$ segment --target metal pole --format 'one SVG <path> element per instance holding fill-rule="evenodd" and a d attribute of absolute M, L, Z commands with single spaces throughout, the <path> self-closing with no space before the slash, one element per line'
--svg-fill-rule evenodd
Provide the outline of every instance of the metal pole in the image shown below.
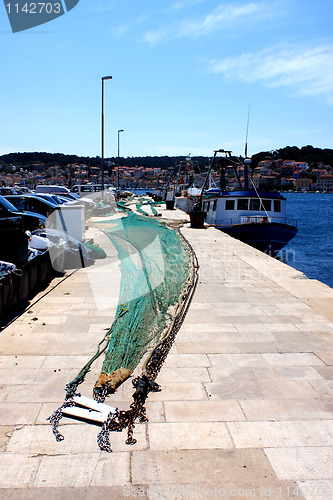
<path fill-rule="evenodd" d="M 120 164 L 120 150 L 119 141 L 120 133 L 125 131 L 121 129 L 122 130 L 118 130 L 118 151 L 117 162 L 118 166 L 117 171 L 117 189 L 119 192 L 120 188 L 120 174 L 119 170 Z"/>
<path fill-rule="evenodd" d="M 101 120 L 102 118 L 101 127 L 101 138 L 102 142 L 101 147 L 101 177 L 102 191 L 104 191 L 104 78 L 102 78 L 102 111 Z"/>
<path fill-rule="evenodd" d="M 102 191 L 104 191 L 104 80 L 107 80 L 112 79 L 112 76 L 105 76 L 107 77 L 102 77 L 102 102 L 101 123 L 101 177 Z"/>
<path fill-rule="evenodd" d="M 199 201 L 198 206 L 199 204 L 199 211 L 203 210 L 202 209 L 202 205 L 203 195 L 209 178 L 212 168 L 214 164 L 215 158 L 218 152 L 220 152 L 223 150 L 216 150 L 214 151 L 214 155 L 213 157 L 210 165 L 205 179 L 201 190 Z"/>

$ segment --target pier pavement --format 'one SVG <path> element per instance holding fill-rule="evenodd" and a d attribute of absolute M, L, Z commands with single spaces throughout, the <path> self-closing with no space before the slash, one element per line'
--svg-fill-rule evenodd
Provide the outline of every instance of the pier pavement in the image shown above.
<path fill-rule="evenodd" d="M 46 418 L 63 402 L 65 384 L 73 378 L 95 351 L 96 346 L 113 320 L 118 296 L 120 275 L 115 250 L 99 233 L 94 234 L 94 239 L 107 249 L 108 258 L 93 268 L 76 271 L 65 279 L 56 279 L 25 313 L 0 333 L 0 497 L 6 499 L 112 499 L 128 497 L 169 498 L 253 498 L 325 500 L 333 497 L 333 324 L 333 290 L 319 281 L 307 279 L 302 273 L 212 228 L 193 229 L 186 223 L 181 230 L 196 252 L 199 263 L 199 282 L 191 306 L 173 347 L 157 379 L 162 388 L 162 392 L 150 394 L 146 405 L 149 422 L 135 425 L 135 446 L 125 445 L 126 432 L 110 434 L 113 453 L 100 452 L 96 443 L 98 427 L 64 418 L 59 427 L 65 440 L 57 444 Z M 127 408 L 131 402 L 132 386 L 128 379 L 108 401 L 110 405 Z M 100 367 L 96 365 L 79 391 L 89 397 Z M 163 211 L 163 218 L 184 219 L 184 213 Z"/>

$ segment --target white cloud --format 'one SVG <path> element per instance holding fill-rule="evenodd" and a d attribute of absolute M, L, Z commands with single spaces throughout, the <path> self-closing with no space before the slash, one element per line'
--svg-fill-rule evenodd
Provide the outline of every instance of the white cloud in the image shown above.
<path fill-rule="evenodd" d="M 187 20 L 182 21 L 179 26 L 177 36 L 201 36 L 209 33 L 218 28 L 225 23 L 237 20 L 244 18 L 248 19 L 248 16 L 260 13 L 262 15 L 263 6 L 259 3 L 251 3 L 240 6 L 235 6 L 231 4 L 222 4 L 204 17 L 204 18 L 193 21 Z"/>
<path fill-rule="evenodd" d="M 279 10 L 280 2 L 274 2 L 270 3 L 264 2 L 251 2 L 236 6 L 231 3 L 222 3 L 210 12 L 199 18 L 193 19 L 185 18 L 172 24 L 156 29 L 147 32 L 144 37 L 144 40 L 152 44 L 156 43 L 165 38 L 198 37 L 207 35 L 219 29 L 224 28 L 229 29 L 234 25 L 231 23 L 237 23 L 238 30 L 240 21 L 244 21 L 248 23 L 274 16 L 275 18 Z M 188 6 L 192 6 L 200 0 L 183 0 L 173 4 L 173 10 L 180 9 Z"/>
<path fill-rule="evenodd" d="M 285 87 L 291 89 L 295 95 L 318 96 L 324 98 L 326 102 L 333 104 L 333 43 L 327 43 L 312 47 L 306 47 L 302 45 L 290 44 L 263 50 L 257 53 L 242 54 L 236 57 L 210 61 L 210 68 L 212 72 L 224 74 L 226 78 L 251 83 L 259 82 L 270 87 Z"/>
<path fill-rule="evenodd" d="M 144 41 L 152 45 L 154 45 L 160 41 L 168 35 L 168 30 L 164 28 L 161 27 L 161 28 L 154 30 L 149 31 L 145 33 L 144 37 Z"/>
<path fill-rule="evenodd" d="M 115 5 L 116 2 L 107 0 L 102 2 L 100 1 L 95 3 L 94 1 L 92 4 L 93 9 L 100 13 L 103 13 L 114 9 Z"/>
<path fill-rule="evenodd" d="M 169 10 L 172 11 L 179 11 L 185 8 L 190 7 L 199 3 L 203 2 L 205 0 L 180 0 L 173 3 Z"/>

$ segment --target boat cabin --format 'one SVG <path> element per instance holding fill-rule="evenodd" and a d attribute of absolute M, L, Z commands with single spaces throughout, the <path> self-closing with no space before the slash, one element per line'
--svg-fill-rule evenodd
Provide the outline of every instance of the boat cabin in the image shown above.
<path fill-rule="evenodd" d="M 278 193 L 260 192 L 258 197 L 257 191 L 220 191 L 217 189 L 206 190 L 202 208 L 207 214 L 206 219 L 206 223 L 213 224 L 218 227 L 230 226 L 236 224 L 243 224 L 253 222 L 261 222 L 265 221 L 269 222 L 286 223 L 286 215 L 285 198 Z"/>

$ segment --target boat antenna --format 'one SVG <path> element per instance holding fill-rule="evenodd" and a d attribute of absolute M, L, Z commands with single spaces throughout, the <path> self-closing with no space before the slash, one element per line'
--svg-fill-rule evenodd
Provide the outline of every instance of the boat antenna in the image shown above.
<path fill-rule="evenodd" d="M 250 114 L 251 100 L 249 103 L 248 113 L 247 126 L 246 132 L 245 147 L 245 158 L 247 158 L 247 146 L 248 136 L 249 124 Z"/>

